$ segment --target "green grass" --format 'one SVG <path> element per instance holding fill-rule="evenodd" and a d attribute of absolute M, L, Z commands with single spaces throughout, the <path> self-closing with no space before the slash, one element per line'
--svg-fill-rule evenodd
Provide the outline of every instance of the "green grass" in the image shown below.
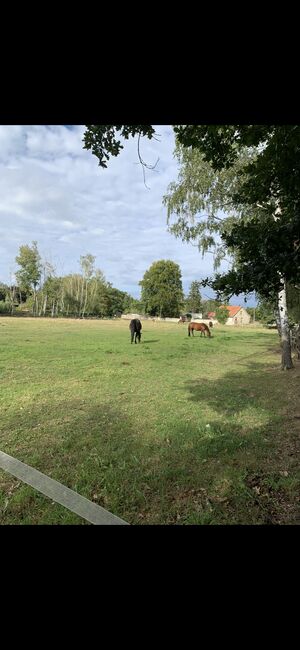
<path fill-rule="evenodd" d="M 127 321 L 92 321 L 1 318 L 0 323 L 0 370 L 1 394 L 0 449 L 45 473 L 133 524 L 254 524 L 299 523 L 299 463 L 296 452 L 299 447 L 299 408 L 297 404 L 300 383 L 299 366 L 291 372 L 280 372 L 278 333 L 260 328 L 215 327 L 212 339 L 188 338 L 186 325 L 144 322 L 141 345 L 131 345 Z M 87 524 L 83 520 L 0 470 L 0 524 Z"/>

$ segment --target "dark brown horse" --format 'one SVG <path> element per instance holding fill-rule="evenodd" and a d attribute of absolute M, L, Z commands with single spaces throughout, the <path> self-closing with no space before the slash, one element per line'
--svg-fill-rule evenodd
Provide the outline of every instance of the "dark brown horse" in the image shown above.
<path fill-rule="evenodd" d="M 190 336 L 192 331 L 192 336 L 194 336 L 194 330 L 202 332 L 201 333 L 201 337 L 204 332 L 204 336 L 206 336 L 206 332 L 210 338 L 211 336 L 211 334 L 208 326 L 204 323 L 191 322 L 188 327 L 188 336 Z"/>
<path fill-rule="evenodd" d="M 141 335 L 142 325 L 139 319 L 136 318 L 131 320 L 129 327 L 131 334 L 131 343 L 133 343 L 133 339 L 136 344 L 138 339 L 139 344 L 141 340 Z"/>

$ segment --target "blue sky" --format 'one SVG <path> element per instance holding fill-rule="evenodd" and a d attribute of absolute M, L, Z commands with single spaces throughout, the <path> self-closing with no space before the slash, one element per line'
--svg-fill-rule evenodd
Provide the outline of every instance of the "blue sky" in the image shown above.
<path fill-rule="evenodd" d="M 90 253 L 96 256 L 96 266 L 114 286 L 136 297 L 140 295 L 139 282 L 152 262 L 161 259 L 171 259 L 180 265 L 185 293 L 193 280 L 199 280 L 213 273 L 212 256 L 208 254 L 204 259 L 194 246 L 183 243 L 167 232 L 167 214 L 161 200 L 170 182 L 177 179 L 177 164 L 173 157 L 174 135 L 170 126 L 156 126 L 160 141 L 142 139 L 141 154 L 146 163 L 153 164 L 160 157 L 155 171 L 146 170 L 147 189 L 144 184 L 142 169 L 138 162 L 136 138 L 129 140 L 119 157 L 110 159 L 107 169 L 99 168 L 97 159 L 82 147 L 84 126 L 0 126 L 0 281 L 9 283 L 17 267 L 15 261 L 20 245 L 36 240 L 41 255 L 55 266 L 58 275 L 79 271 L 79 256 Z M 231 299 L 231 304 L 243 304 L 243 298 Z M 208 288 L 203 290 L 206 295 L 213 295 Z"/>

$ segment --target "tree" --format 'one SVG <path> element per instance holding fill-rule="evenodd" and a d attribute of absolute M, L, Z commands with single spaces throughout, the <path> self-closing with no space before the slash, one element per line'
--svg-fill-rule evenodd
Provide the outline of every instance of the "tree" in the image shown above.
<path fill-rule="evenodd" d="M 290 316 L 292 320 L 296 323 L 300 323 L 300 287 L 291 285 L 292 284 L 287 284 L 287 303 Z"/>
<path fill-rule="evenodd" d="M 280 313 L 280 329 L 282 341 L 282 368 L 292 368 L 285 294 L 285 282 L 295 283 L 299 277 L 299 215 L 297 199 L 298 184 L 296 179 L 290 195 L 286 176 L 279 160 L 277 177 L 272 166 L 273 150 L 262 163 L 260 157 L 265 155 L 267 144 L 261 141 L 257 147 L 258 133 L 254 128 L 252 140 L 247 130 L 248 138 L 242 138 L 238 146 L 236 142 L 231 156 L 225 157 L 226 147 L 218 138 L 212 139 L 212 132 L 219 134 L 218 127 L 192 127 L 189 140 L 184 141 L 199 149 L 185 149 L 177 144 L 177 155 L 181 163 L 179 182 L 171 184 L 164 201 L 168 209 L 168 218 L 174 213 L 177 221 L 170 227 L 174 234 L 188 241 L 196 241 L 203 254 L 209 250 L 215 254 L 215 269 L 226 254 L 232 257 L 232 267 L 226 274 L 217 274 L 215 279 L 208 279 L 203 285 L 207 284 L 217 291 L 217 297 L 228 300 L 231 295 L 256 291 L 266 298 L 271 299 L 278 293 Z M 204 134 L 206 129 L 208 133 L 207 139 L 198 137 L 200 130 Z M 228 216 L 221 218 L 218 214 L 218 209 L 226 212 Z M 266 138 L 267 128 L 262 127 L 259 133 Z M 230 127 L 228 138 L 235 127 Z M 261 179 L 255 177 L 261 173 Z M 264 171 L 268 181 L 263 176 Z"/>
<path fill-rule="evenodd" d="M 276 299 L 272 301 L 266 299 L 259 296 L 258 304 L 255 310 L 255 314 L 256 320 L 260 321 L 263 324 L 271 323 L 276 319 L 277 301 Z"/>
<path fill-rule="evenodd" d="M 211 312 L 215 312 L 216 310 L 220 305 L 220 301 L 218 301 L 213 299 L 209 299 L 203 302 L 203 317 L 206 318 L 207 318 L 209 313 Z"/>
<path fill-rule="evenodd" d="M 161 260 L 153 263 L 149 269 L 145 273 L 143 279 L 138 283 L 142 286 L 141 296 L 141 300 L 145 306 L 146 312 L 154 316 L 166 317 L 164 316 L 174 317 L 178 316 L 184 300 L 181 277 L 181 273 L 179 265 L 170 260 Z"/>
<path fill-rule="evenodd" d="M 130 311 L 130 307 L 132 298 L 125 292 L 119 290 L 115 288 L 109 283 L 107 290 L 108 302 L 108 311 L 107 315 L 111 317 L 116 316 L 114 315 L 118 312 L 124 313 L 122 312 Z"/>
<path fill-rule="evenodd" d="M 194 312 L 198 313 L 202 311 L 203 307 L 201 294 L 200 292 L 201 282 L 197 281 L 193 281 L 190 286 L 190 289 L 185 301 L 185 308 L 187 312 Z"/>
<path fill-rule="evenodd" d="M 218 306 L 215 313 L 215 317 L 218 321 L 219 323 L 224 324 L 227 322 L 228 318 L 228 312 L 225 306 L 221 305 L 222 306 Z"/>
<path fill-rule="evenodd" d="M 21 289 L 25 290 L 29 290 L 33 292 L 33 311 L 35 315 L 37 313 L 36 306 L 36 290 L 41 278 L 42 264 L 40 255 L 37 248 L 37 242 L 33 240 L 31 248 L 29 245 L 22 245 L 19 250 L 19 254 L 15 259 L 17 263 L 21 268 L 16 273 L 16 277 Z"/>
<path fill-rule="evenodd" d="M 80 302 L 80 310 L 83 318 L 86 311 L 88 298 L 88 284 L 92 277 L 94 270 L 95 256 L 88 254 L 84 255 L 86 256 L 80 256 L 80 264 L 83 274 L 83 278 L 81 295 Z"/>
<path fill-rule="evenodd" d="M 9 297 L 9 289 L 8 285 L 5 284 L 1 282 L 0 285 L 0 301 L 5 301 L 7 297 L 8 295 Z"/>
<path fill-rule="evenodd" d="M 212 286 L 222 292 L 242 292 L 251 285 L 264 296 L 271 296 L 273 292 L 278 291 L 281 336 L 282 342 L 282 369 L 288 369 L 292 366 L 286 296 L 286 287 L 288 282 L 293 283 L 300 281 L 300 242 L 299 238 L 300 218 L 300 127 L 288 125 L 278 126 L 250 126 L 236 126 L 182 127 L 181 135 L 190 146 L 197 146 L 215 170 L 227 169 L 233 166 L 241 150 L 245 147 L 256 147 L 256 155 L 254 160 L 244 166 L 240 173 L 240 188 L 231 196 L 234 204 L 241 204 L 260 209 L 259 217 L 247 224 L 242 221 L 236 225 L 231 233 L 222 232 L 222 238 L 225 244 L 234 246 L 240 257 L 237 267 L 226 274 L 218 277 Z"/>

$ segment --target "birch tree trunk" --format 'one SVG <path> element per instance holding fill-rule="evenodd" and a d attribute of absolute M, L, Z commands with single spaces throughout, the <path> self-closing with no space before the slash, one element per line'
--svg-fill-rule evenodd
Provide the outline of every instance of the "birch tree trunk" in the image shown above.
<path fill-rule="evenodd" d="M 280 317 L 279 300 L 279 294 L 278 296 L 278 304 L 276 312 L 274 312 L 277 326 L 278 334 L 281 341 L 281 321 Z"/>
<path fill-rule="evenodd" d="M 34 293 L 33 310 L 33 315 L 36 316 L 37 314 L 37 303 L 36 290 L 34 287 Z"/>
<path fill-rule="evenodd" d="M 80 298 L 79 313 L 79 317 L 80 317 L 82 312 L 83 306 L 83 301 L 84 283 L 84 278 L 81 278 L 81 293 Z"/>
<path fill-rule="evenodd" d="M 41 298 L 38 309 L 38 316 L 41 317 L 43 308 L 43 296 L 41 296 Z"/>
<path fill-rule="evenodd" d="M 289 328 L 287 307 L 286 294 L 286 283 L 284 279 L 284 284 L 283 289 L 279 292 L 278 297 L 278 303 L 280 318 L 281 339 L 282 355 L 281 365 L 281 369 L 284 370 L 290 369 L 294 367 L 292 362 L 291 353 L 290 335 Z"/>
<path fill-rule="evenodd" d="M 86 310 L 87 303 L 88 291 L 88 281 L 86 278 L 86 285 L 85 300 L 83 308 L 82 316 L 84 319 L 84 315 Z"/>
<path fill-rule="evenodd" d="M 287 307 L 286 292 L 286 283 L 285 278 L 281 276 L 281 280 L 283 284 L 283 288 L 278 294 L 278 305 L 280 324 L 281 343 L 282 351 L 281 369 L 284 370 L 290 369 L 294 367 L 292 362 L 291 353 L 291 347 L 289 326 L 288 317 Z M 280 219 L 281 213 L 280 202 L 276 200 L 277 205 L 274 216 L 274 220 Z"/>

